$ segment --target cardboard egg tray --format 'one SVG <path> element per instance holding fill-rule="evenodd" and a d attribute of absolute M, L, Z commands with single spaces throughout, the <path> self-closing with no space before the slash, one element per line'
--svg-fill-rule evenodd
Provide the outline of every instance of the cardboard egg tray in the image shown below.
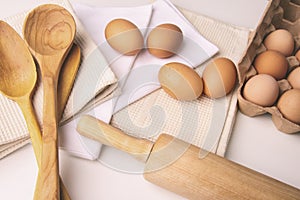
<path fill-rule="evenodd" d="M 239 80 L 240 82 L 238 90 L 238 103 L 240 111 L 246 115 L 252 117 L 268 113 L 272 115 L 272 120 L 277 129 L 282 132 L 291 134 L 300 132 L 300 125 L 285 119 L 276 106 L 277 101 L 272 107 L 262 107 L 246 100 L 242 94 L 243 88 L 248 79 L 257 74 L 253 65 L 252 64 L 256 56 L 267 49 L 263 45 L 264 38 L 271 32 L 277 29 L 283 28 L 289 31 L 293 34 L 295 42 L 295 48 L 293 54 L 299 49 L 300 45 L 300 0 L 270 0 L 267 8 L 255 32 L 252 37 L 248 48 L 239 64 Z M 289 65 L 288 75 L 293 69 L 300 65 L 295 56 L 287 57 Z M 278 81 L 280 89 L 280 94 L 289 89 L 291 89 L 289 82 L 285 79 Z"/>

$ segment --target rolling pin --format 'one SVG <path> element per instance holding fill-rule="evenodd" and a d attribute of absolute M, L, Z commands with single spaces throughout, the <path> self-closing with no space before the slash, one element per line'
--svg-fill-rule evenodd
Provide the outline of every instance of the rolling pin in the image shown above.
<path fill-rule="evenodd" d="M 131 154 L 140 160 L 146 162 L 144 170 L 144 178 L 148 181 L 191 200 L 233 200 L 237 199 L 266 200 L 291 200 L 300 199 L 300 190 L 269 177 L 211 153 L 207 153 L 206 157 L 199 159 L 199 151 L 204 151 L 199 148 L 167 134 L 161 134 L 155 143 L 145 139 L 140 139 L 127 135 L 120 130 L 105 123 L 91 116 L 84 115 L 79 121 L 77 127 L 77 131 L 82 135 L 97 141 L 105 145 L 111 146 Z"/>

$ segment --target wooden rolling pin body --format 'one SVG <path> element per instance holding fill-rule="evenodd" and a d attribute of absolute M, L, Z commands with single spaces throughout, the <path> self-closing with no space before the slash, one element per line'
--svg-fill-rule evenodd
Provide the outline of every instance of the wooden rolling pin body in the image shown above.
<path fill-rule="evenodd" d="M 266 200 L 300 199 L 300 191 L 292 187 L 252 170 L 225 159 L 209 152 L 205 158 L 199 160 L 199 153 L 200 149 L 196 146 L 190 145 L 186 148 L 188 144 L 180 140 L 166 134 L 162 134 L 155 143 L 152 151 L 157 153 L 151 153 L 146 165 L 144 175 L 145 179 L 168 190 L 190 199 L 199 200 L 233 200 L 237 199 Z M 165 161 L 173 152 L 174 148 L 186 150 L 178 159 L 168 165 L 157 170 L 151 169 L 153 165 L 157 166 Z M 171 147 L 166 147 L 169 143 Z M 164 148 L 166 146 L 165 150 L 158 150 Z"/>
<path fill-rule="evenodd" d="M 144 174 L 145 179 L 155 184 L 189 199 L 202 200 L 233 200 L 237 199 L 266 200 L 290 200 L 300 199 L 300 190 L 259 173 L 211 153 L 208 153 L 206 157 L 202 159 L 199 158 L 199 153 L 201 149 L 169 135 L 161 134 L 155 143 L 146 140 L 142 140 L 125 134 L 122 131 L 92 117 L 88 116 L 83 116 L 80 120 L 77 127 L 78 132 L 85 136 L 96 140 L 106 145 L 112 146 L 134 155 L 135 157 L 142 152 L 143 158 L 147 158 Z M 149 157 L 145 156 L 148 151 Z"/>

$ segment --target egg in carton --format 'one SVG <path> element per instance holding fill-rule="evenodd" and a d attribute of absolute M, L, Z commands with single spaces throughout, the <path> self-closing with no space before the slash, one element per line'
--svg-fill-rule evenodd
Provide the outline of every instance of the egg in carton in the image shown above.
<path fill-rule="evenodd" d="M 272 32 L 279 29 L 284 29 L 289 31 L 293 36 L 295 46 L 293 51 L 292 56 L 287 56 L 286 58 L 288 62 L 288 71 L 285 78 L 277 81 L 280 90 L 278 100 L 283 93 L 292 88 L 291 84 L 286 79 L 292 70 L 299 66 L 299 60 L 294 56 L 300 47 L 300 0 L 271 0 L 256 30 L 256 34 L 251 38 L 250 44 L 245 54 L 239 63 L 239 77 L 238 100 L 239 110 L 246 115 L 252 117 L 268 113 L 272 115 L 272 120 L 277 129 L 282 132 L 291 134 L 300 132 L 300 124 L 295 123 L 285 118 L 278 108 L 277 101 L 271 106 L 261 106 L 247 100 L 243 94 L 243 91 L 248 80 L 252 77 L 258 74 L 254 66 L 254 61 L 259 54 L 267 50 L 264 44 L 265 38 Z"/>

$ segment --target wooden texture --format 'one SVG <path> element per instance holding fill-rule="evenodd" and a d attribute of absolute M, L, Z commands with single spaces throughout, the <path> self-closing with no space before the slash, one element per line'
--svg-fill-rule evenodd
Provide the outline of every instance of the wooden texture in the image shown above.
<path fill-rule="evenodd" d="M 39 130 L 39 126 L 35 117 L 31 102 L 31 97 L 35 87 L 37 79 L 37 75 L 36 66 L 32 57 L 25 43 L 22 39 L 13 28 L 4 21 L 0 21 L 0 55 L 1 59 L 0 66 L 0 89 L 3 94 L 10 99 L 18 103 L 22 111 L 26 121 L 29 131 L 31 138 L 34 151 L 37 160 L 40 160 L 40 154 L 41 144 L 38 142 L 41 141 L 41 135 L 35 130 Z"/>
<path fill-rule="evenodd" d="M 187 148 L 187 143 L 168 135 L 162 134 L 155 143 L 153 150 L 146 164 L 144 175 L 145 179 L 170 191 L 172 191 L 189 199 L 202 200 L 220 199 L 221 200 L 249 199 L 254 200 L 281 200 L 300 199 L 300 190 L 292 187 L 252 170 L 225 159 L 209 152 L 205 158 L 199 160 L 199 153 L 200 149 L 195 146 L 191 145 Z M 186 149 L 183 154 L 177 159 L 170 160 L 170 155 L 175 158 L 179 155 L 174 154 L 174 149 Z M 172 161 L 168 163 L 164 160 Z M 158 167 L 153 169 L 153 166 Z"/>
<path fill-rule="evenodd" d="M 57 128 L 58 123 L 57 118 L 57 86 L 60 69 L 74 39 L 76 28 L 75 21 L 69 12 L 65 9 L 57 5 L 49 4 L 45 4 L 36 8 L 28 14 L 24 24 L 23 34 L 25 39 L 28 44 L 30 49 L 37 60 L 41 70 L 44 93 L 43 104 L 43 123 L 42 146 L 41 165 L 35 193 L 35 199 L 44 200 L 60 199 L 59 180 L 58 148 L 57 137 Z"/>
<path fill-rule="evenodd" d="M 144 139 L 138 139 L 134 137 L 125 134 L 120 130 L 109 125 L 91 116 L 86 115 L 81 117 L 77 125 L 77 131 L 82 135 L 97 141 L 105 145 L 111 146 L 133 155 L 135 158 L 141 161 L 146 161 L 151 151 L 153 144 L 152 142 Z"/>
<path fill-rule="evenodd" d="M 153 146 L 150 141 L 142 140 L 126 135 L 122 131 L 100 121 L 90 116 L 85 116 L 80 119 L 77 128 L 78 132 L 83 135 L 107 145 L 109 145 L 129 153 L 137 153 L 136 148 L 140 152 L 149 153 L 150 155 L 147 160 L 144 172 L 145 179 L 155 184 L 189 199 L 202 200 L 209 200 L 213 199 L 218 200 L 238 200 L 242 199 L 257 200 L 284 200 L 300 199 L 300 190 L 283 183 L 252 170 L 211 153 L 206 152 L 181 140 L 175 138 L 169 135 L 163 134 L 157 140 Z M 206 156 L 200 160 L 199 156 L 201 150 Z"/>
<path fill-rule="evenodd" d="M 81 51 L 79 47 L 79 46 L 74 43 L 73 44 L 73 45 L 63 64 L 59 77 L 58 86 L 58 100 L 57 104 L 58 108 L 57 110 L 58 114 L 58 119 L 61 119 L 65 107 L 69 96 L 73 87 L 78 70 L 80 65 L 81 57 Z M 60 198 L 63 200 L 70 200 L 71 198 L 61 179 L 60 180 Z M 42 142 L 41 140 L 40 143 Z"/>
<path fill-rule="evenodd" d="M 31 101 L 37 78 L 36 66 L 32 57 L 25 43 L 12 27 L 11 27 L 6 23 L 0 20 L 0 31 L 1 29 L 0 39 L 1 47 L 5 47 L 5 49 L 1 49 L 0 52 L 2 60 L 0 67 L 1 72 L 0 75 L 0 90 L 4 95 L 18 104 L 22 112 L 26 122 L 27 128 L 31 138 L 33 148 L 39 169 L 41 165 L 42 135 Z M 64 88 L 64 91 L 70 91 L 72 87 L 75 78 L 75 74 L 73 72 L 77 71 L 79 66 L 80 60 L 78 60 L 78 53 L 80 50 L 76 45 L 71 49 L 75 49 L 68 54 L 67 62 L 64 62 L 62 69 L 64 69 L 63 76 L 67 76 L 70 71 L 72 72 L 70 77 L 66 79 L 60 76 L 59 83 L 59 87 Z M 71 199 L 61 179 L 60 178 L 61 194 L 61 199 L 67 200 Z M 66 101 L 61 98 L 58 98 L 58 102 L 59 108 L 58 112 L 62 113 Z M 72 78 L 73 82 L 70 81 Z"/>
<path fill-rule="evenodd" d="M 58 115 L 58 119 L 61 119 L 63 114 L 64 109 L 67 102 L 73 86 L 79 67 L 81 58 L 81 52 L 79 47 L 74 43 L 68 55 L 65 60 L 60 72 L 57 91 L 58 105 L 57 103 L 58 109 L 57 107 Z"/>
<path fill-rule="evenodd" d="M 43 115 L 43 124 L 42 145 L 41 166 L 37 184 L 41 183 L 41 193 L 38 193 L 38 199 L 60 199 L 59 196 L 60 193 L 59 188 L 59 179 L 58 181 L 59 174 L 58 153 L 57 128 L 58 130 L 57 112 L 56 108 L 57 102 L 56 92 L 57 82 L 52 77 L 46 76 L 42 76 L 43 88 L 44 88 L 44 92 Z"/>

